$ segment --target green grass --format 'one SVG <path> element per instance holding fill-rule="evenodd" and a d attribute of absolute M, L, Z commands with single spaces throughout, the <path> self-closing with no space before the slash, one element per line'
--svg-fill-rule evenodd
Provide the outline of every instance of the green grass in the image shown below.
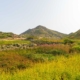
<path fill-rule="evenodd" d="M 72 55 L 68 56 L 70 57 L 60 56 L 56 56 L 56 59 L 52 60 L 54 61 L 42 63 L 38 63 L 32 67 L 25 70 L 19 71 L 17 73 L 13 74 L 9 74 L 1 73 L 0 76 L 0 80 L 80 80 L 80 54 L 76 54 Z"/>
<path fill-rule="evenodd" d="M 66 44 L 65 45 L 63 44 L 45 44 L 37 46 L 32 46 L 25 49 L 18 49 L 4 50 L 0 51 L 0 80 L 80 80 L 80 51 L 77 52 L 73 47 L 77 45 L 75 44 L 70 45 Z M 29 44 L 29 46 L 31 42 L 30 41 L 22 40 L 15 40 L 11 41 L 0 41 L 0 42 L 1 45 L 14 44 L 12 45 L 17 44 Z M 73 48 L 73 52 L 70 53 L 70 49 L 71 51 Z M 78 45 L 79 47 L 79 44 Z"/>
<path fill-rule="evenodd" d="M 20 50 L 22 49 L 10 50 L 0 51 L 0 66 L 1 72 L 3 72 L 8 73 L 8 72 L 12 74 L 13 73 L 18 70 L 23 70 L 30 67 L 33 67 L 33 64 L 36 64 L 40 62 L 44 63 L 42 62 L 53 61 L 51 60 L 55 59 L 55 55 L 54 57 L 53 54 L 46 54 L 44 53 L 40 54 L 42 53 L 37 53 L 35 48 L 31 49 L 33 48 L 29 49 L 24 50 L 26 49 L 24 49 Z"/>
<path fill-rule="evenodd" d="M 0 40 L 0 45 L 13 44 L 30 44 L 30 41 L 26 40 Z"/>

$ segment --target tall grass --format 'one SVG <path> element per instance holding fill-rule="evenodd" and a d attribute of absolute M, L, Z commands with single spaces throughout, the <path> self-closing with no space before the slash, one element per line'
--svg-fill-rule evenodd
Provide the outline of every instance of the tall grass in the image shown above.
<path fill-rule="evenodd" d="M 17 44 L 15 43 L 19 44 L 17 43 L 21 44 L 25 44 L 23 43 L 28 44 L 31 42 L 27 40 L 0 40 L 0 45 L 13 44 Z"/>
<path fill-rule="evenodd" d="M 75 44 L 72 45 L 66 44 L 65 45 L 63 44 L 58 43 L 60 44 L 53 43 L 55 44 L 42 44 L 38 46 L 33 46 L 23 49 L 17 48 L 19 49 L 4 50 L 0 51 L 0 80 L 80 80 L 80 55 L 79 53 L 75 53 L 78 52 L 74 49 Z M 29 44 L 32 42 L 22 41 L 14 41 L 8 42 L 10 41 L 3 41 L 5 42 L 1 42 L 0 41 L 1 45 L 8 44 L 12 44 L 14 45 L 16 43 L 22 44 L 24 43 Z M 72 48 L 74 52 L 70 54 L 71 53 L 69 53 Z"/>
<path fill-rule="evenodd" d="M 80 80 L 80 54 L 73 54 L 75 55 L 71 55 L 68 57 L 60 56 L 56 56 L 56 59 L 50 62 L 40 63 L 39 63 L 35 65 L 31 68 L 29 68 L 25 70 L 19 71 L 13 75 L 14 74 L 9 74 L 1 73 L 0 76 L 0 80 Z"/>

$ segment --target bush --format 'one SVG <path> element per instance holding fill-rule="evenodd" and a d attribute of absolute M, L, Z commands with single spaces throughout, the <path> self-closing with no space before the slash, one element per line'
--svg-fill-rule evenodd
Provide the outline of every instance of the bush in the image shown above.
<path fill-rule="evenodd" d="M 24 64 L 18 64 L 17 67 L 19 69 L 26 69 L 27 66 Z"/>
<path fill-rule="evenodd" d="M 64 71 L 61 75 L 61 80 L 70 80 L 71 76 L 69 73 L 65 72 Z"/>
<path fill-rule="evenodd" d="M 79 75 L 77 76 L 76 76 L 75 80 L 80 80 L 80 75 Z"/>
<path fill-rule="evenodd" d="M 75 42 L 69 39 L 65 39 L 63 43 L 66 44 L 71 44 Z"/>
<path fill-rule="evenodd" d="M 13 45 L 13 46 L 18 47 L 20 47 L 20 44 L 16 44 L 18 43 L 14 44 Z"/>
<path fill-rule="evenodd" d="M 80 46 L 78 45 L 74 46 L 73 46 L 72 50 L 73 48 L 73 51 L 78 52 L 80 52 Z"/>
<path fill-rule="evenodd" d="M 66 52 L 62 50 L 55 49 L 49 52 L 52 54 L 55 55 L 61 55 L 66 53 Z"/>

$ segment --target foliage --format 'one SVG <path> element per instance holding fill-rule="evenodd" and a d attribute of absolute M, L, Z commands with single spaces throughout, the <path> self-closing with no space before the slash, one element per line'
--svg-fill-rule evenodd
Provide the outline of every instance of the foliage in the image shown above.
<path fill-rule="evenodd" d="M 68 36 L 68 38 L 73 39 L 80 39 L 80 30 L 77 31 L 73 33 L 70 33 Z"/>
<path fill-rule="evenodd" d="M 80 74 L 79 70 L 80 72 L 79 66 L 80 68 L 80 53 L 79 55 L 80 51 L 80 45 L 78 40 L 74 41 L 74 44 L 73 44 L 69 42 L 67 44 L 63 44 L 62 41 L 58 42 L 60 41 L 56 41 L 54 42 L 53 40 L 49 40 L 41 39 L 41 43 L 42 42 L 44 43 L 42 44 L 39 43 L 39 44 L 35 46 L 32 44 L 36 44 L 32 42 L 34 41 L 21 40 L 9 41 L 11 42 L 7 41 L 0 41 L 1 45 L 0 44 L 0 49 L 3 48 L 0 52 L 0 79 L 3 80 L 79 80 L 80 78 Z M 19 48 L 21 47 L 25 46 L 24 47 L 28 46 L 26 47 L 28 48 Z M 10 48 L 16 48 L 14 49 L 9 49 Z M 40 39 L 38 40 L 36 41 L 40 41 Z M 5 49 L 7 48 L 10 50 Z M 72 51 L 72 53 L 69 52 Z"/>
<path fill-rule="evenodd" d="M 31 36 L 35 36 L 39 38 L 45 38 L 43 37 L 49 38 L 53 39 L 51 38 L 57 39 L 61 39 L 67 35 L 56 31 L 55 31 L 48 29 L 45 27 L 40 25 L 35 28 L 31 29 L 30 29 L 22 33 L 21 36 L 26 36 L 24 37 Z"/>
<path fill-rule="evenodd" d="M 10 32 L 6 33 L 7 32 L 0 32 L 0 39 L 9 38 L 18 38 L 19 36 Z"/>
<path fill-rule="evenodd" d="M 0 45 L 13 44 L 29 44 L 31 42 L 27 40 L 0 40 Z"/>
<path fill-rule="evenodd" d="M 30 41 L 37 39 L 39 39 L 35 36 L 29 36 L 25 39 L 27 40 L 31 40 Z"/>
<path fill-rule="evenodd" d="M 76 52 L 80 52 L 80 45 L 75 45 L 75 47 L 74 45 L 72 49 Z"/>
<path fill-rule="evenodd" d="M 70 39 L 64 39 L 64 42 L 62 43 L 66 44 L 70 44 L 74 43 L 74 41 Z"/>
<path fill-rule="evenodd" d="M 0 79 L 3 80 L 80 80 L 80 71 L 79 73 L 80 69 L 79 66 L 80 68 L 80 54 L 74 54 L 72 55 L 68 56 L 70 57 L 60 56 L 56 56 L 56 57 L 53 61 L 49 62 L 39 63 L 35 64 L 33 67 L 26 69 L 22 71 L 23 70 L 16 72 L 16 73 L 12 75 L 13 74 L 7 74 L 1 73 L 0 75 Z"/>

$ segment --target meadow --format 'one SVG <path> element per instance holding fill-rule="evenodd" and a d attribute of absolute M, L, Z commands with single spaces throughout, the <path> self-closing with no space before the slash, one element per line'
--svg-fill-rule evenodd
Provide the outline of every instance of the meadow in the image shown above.
<path fill-rule="evenodd" d="M 6 50 L 8 49 L 1 49 L 0 54 L 0 80 L 80 80 L 80 45 L 80 41 L 64 40 L 62 43 L 60 40 L 60 44 L 58 41 L 58 43 L 52 42 L 48 41 L 50 42 L 41 41 L 41 42 L 40 41 L 39 39 L 39 41 L 34 41 L 36 45 L 37 46 L 33 45 L 30 44 L 33 44 L 33 40 L 31 43 L 31 41 L 27 41 L 23 40 L 25 41 L 12 41 L 13 44 L 29 44 L 25 47 L 27 48 L 19 48 L 23 45 L 19 46 L 21 45 L 15 45 L 19 47 L 18 48 L 10 49 Z M 8 43 L 10 44 L 9 40 L 8 42 L 4 41 L 2 42 L 6 43 L 4 44 L 9 46 Z M 36 44 L 36 42 L 39 42 L 40 42 L 40 43 Z M 3 43 L 0 45 L 4 45 Z"/>

